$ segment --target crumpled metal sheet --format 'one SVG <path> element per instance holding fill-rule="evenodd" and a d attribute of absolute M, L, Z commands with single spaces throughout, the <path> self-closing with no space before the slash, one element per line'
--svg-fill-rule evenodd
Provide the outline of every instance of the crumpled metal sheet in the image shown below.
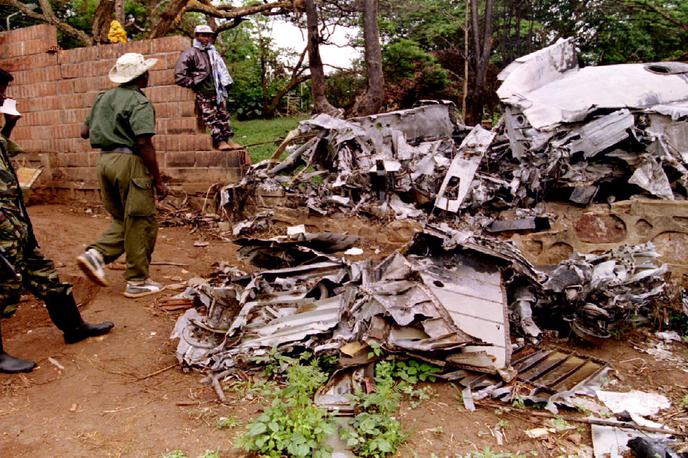
<path fill-rule="evenodd" d="M 649 305 L 652 299 L 661 293 L 665 286 L 665 274 L 669 271 L 666 264 L 659 265 L 658 260 L 659 256 L 653 244 L 649 242 L 641 245 L 625 246 L 610 250 L 598 255 L 586 255 L 576 254 L 571 258 L 562 262 L 549 274 L 549 278 L 543 284 L 544 292 L 551 292 L 549 299 L 541 299 L 541 308 L 553 307 L 556 314 L 570 321 L 572 330 L 581 338 L 596 343 L 601 339 L 609 338 L 614 327 L 623 325 L 627 318 Z M 550 303 L 547 307 L 543 303 Z"/>
<path fill-rule="evenodd" d="M 587 206 L 595 197 L 620 194 L 624 199 L 639 191 L 631 184 L 658 198 L 673 200 L 679 196 L 688 197 L 688 122 L 683 111 L 688 94 L 688 82 L 683 63 L 634 64 L 578 68 L 574 40 L 568 39 L 518 59 L 500 74 L 502 85 L 497 92 L 504 105 L 503 127 L 497 127 L 508 137 L 509 149 L 506 153 L 493 147 L 487 150 L 484 163 L 492 166 L 478 168 L 478 177 L 510 178 L 511 199 L 507 198 L 506 204 L 531 206 L 550 194 L 566 188 L 573 202 Z M 493 192 L 482 192 L 483 206 L 492 200 Z M 481 188 L 496 187 L 482 178 Z M 664 73 L 659 67 L 672 70 Z"/>
<path fill-rule="evenodd" d="M 503 102 L 521 108 L 533 128 L 546 130 L 563 123 L 581 122 L 592 112 L 598 110 L 627 108 L 642 109 L 688 100 L 688 84 L 683 73 L 673 74 L 654 72 L 649 64 L 626 64 L 579 68 L 576 63 L 575 49 L 571 38 L 518 59 L 499 75 L 503 82 L 497 93 Z"/>
<path fill-rule="evenodd" d="M 470 189 L 475 174 L 486 151 L 492 142 L 496 134 L 483 128 L 479 125 L 474 127 L 461 144 L 446 174 L 435 201 L 435 207 L 447 211 L 455 213 L 459 210 Z"/>
<path fill-rule="evenodd" d="M 306 348 L 316 352 L 337 349 L 348 343 L 377 342 L 389 351 L 416 355 L 453 368 L 461 367 L 491 373 L 509 373 L 511 349 L 505 278 L 505 266 L 511 265 L 509 272 L 533 270 L 511 252 L 513 248 L 499 248 L 499 241 L 489 247 L 447 228 L 431 230 L 424 238 L 416 238 L 404 253 L 396 252 L 373 267 L 369 260 L 351 264 L 300 245 L 309 243 L 306 239 L 293 242 L 294 247 L 317 255 L 311 260 L 287 258 L 288 267 L 263 271 L 248 277 L 229 277 L 220 285 L 201 285 L 205 295 L 219 294 L 232 299 L 220 301 L 210 298 L 215 316 L 223 316 L 211 327 L 210 318 L 191 311 L 181 318 L 174 335 L 180 338 L 178 357 L 183 363 L 213 370 L 224 370 L 275 349 Z M 231 316 L 217 311 L 229 303 L 232 308 Z M 242 240 L 241 244 L 261 245 L 255 240 Z M 432 244 L 433 253 L 427 255 L 428 243 Z M 264 246 L 270 248 L 273 241 L 268 240 Z"/>
<path fill-rule="evenodd" d="M 454 120 L 451 104 L 437 103 L 410 109 L 345 120 L 321 114 L 300 123 L 298 138 L 303 141 L 287 150 L 288 157 L 279 163 L 262 162 L 251 167 L 241 183 L 223 188 L 221 203 L 229 215 L 238 220 L 244 218 L 243 209 L 251 203 L 271 205 L 268 201 L 260 202 L 259 194 L 295 198 L 297 205 L 304 204 L 316 213 L 327 215 L 333 212 L 374 215 L 381 217 L 393 216 L 399 219 L 424 217 L 424 211 L 419 208 L 433 201 L 455 154 L 454 135 L 462 129 Z"/>

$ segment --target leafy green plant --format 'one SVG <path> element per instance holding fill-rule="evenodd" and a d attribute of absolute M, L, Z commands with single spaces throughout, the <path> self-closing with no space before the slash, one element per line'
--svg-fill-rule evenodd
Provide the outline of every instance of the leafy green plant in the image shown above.
<path fill-rule="evenodd" d="M 219 452 L 218 451 L 206 450 L 201 456 L 200 458 L 220 458 Z"/>
<path fill-rule="evenodd" d="M 512 402 L 512 406 L 516 408 L 523 409 L 526 407 L 525 404 L 525 400 L 523 396 L 519 395 L 515 395 L 513 398 Z"/>
<path fill-rule="evenodd" d="M 420 381 L 428 381 L 433 382 L 436 380 L 436 376 L 441 370 L 439 367 L 423 362 L 411 359 L 412 360 L 399 361 L 395 361 L 393 373 L 392 374 L 394 378 L 398 378 L 407 383 L 414 385 Z"/>
<path fill-rule="evenodd" d="M 326 380 L 326 375 L 313 365 L 294 365 L 287 369 L 287 386 L 273 393 L 272 403 L 259 417 L 249 424 L 246 433 L 239 437 L 237 445 L 248 451 L 257 452 L 264 456 L 279 457 L 286 455 L 294 457 L 323 457 L 329 455 L 329 448 L 322 443 L 324 438 L 337 430 L 330 414 L 314 405 L 311 400 L 314 393 Z"/>
<path fill-rule="evenodd" d="M 688 410 L 688 394 L 686 394 L 682 399 L 681 404 L 683 408 Z"/>
<path fill-rule="evenodd" d="M 402 431 L 400 422 L 395 418 L 390 416 L 386 413 L 374 413 L 364 412 L 357 415 L 354 419 L 352 425 L 352 429 L 343 429 L 341 436 L 346 442 L 347 446 L 351 447 L 356 456 L 379 458 L 384 457 L 395 452 L 399 445 L 406 439 L 406 435 Z"/>
<path fill-rule="evenodd" d="M 182 451 L 178 449 L 163 454 L 161 458 L 187 458 L 187 455 Z"/>
<path fill-rule="evenodd" d="M 229 429 L 234 428 L 240 425 L 241 423 L 236 417 L 230 416 L 232 417 L 219 417 L 216 422 L 216 428 L 220 430 Z"/>

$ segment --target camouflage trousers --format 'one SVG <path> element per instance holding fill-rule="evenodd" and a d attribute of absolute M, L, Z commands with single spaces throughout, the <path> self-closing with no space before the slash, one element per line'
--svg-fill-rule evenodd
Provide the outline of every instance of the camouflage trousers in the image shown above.
<path fill-rule="evenodd" d="M 196 105 L 205 126 L 210 129 L 213 143 L 216 147 L 222 141 L 226 141 L 235 134 L 230 126 L 230 116 L 227 110 L 226 103 L 218 104 L 214 96 L 208 96 L 198 92 L 196 94 Z"/>
<path fill-rule="evenodd" d="M 70 283 L 61 283 L 52 261 L 46 259 L 37 246 L 30 242 L 29 228 L 23 217 L 11 209 L 4 206 L 0 199 L 0 252 L 7 262 L 0 261 L 0 317 L 10 317 L 16 310 L 22 291 L 27 291 L 43 301 L 48 293 L 71 293 L 71 287 Z"/>

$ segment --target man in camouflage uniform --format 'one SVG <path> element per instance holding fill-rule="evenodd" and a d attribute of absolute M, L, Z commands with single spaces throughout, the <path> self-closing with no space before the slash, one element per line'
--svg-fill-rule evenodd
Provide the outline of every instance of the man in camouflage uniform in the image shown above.
<path fill-rule="evenodd" d="M 192 47 L 182 52 L 176 63 L 175 72 L 176 85 L 192 89 L 196 96 L 196 105 L 206 127 L 210 129 L 214 147 L 222 150 L 244 150 L 240 145 L 231 140 L 234 134 L 230 124 L 230 117 L 227 108 L 228 89 L 232 83 L 232 79 L 222 58 L 213 44 L 215 33 L 208 25 L 200 25 L 195 28 L 195 36 Z"/>
<path fill-rule="evenodd" d="M 20 186 L 10 158 L 22 152 L 19 146 L 9 139 L 10 135 L 20 116 L 17 112 L 10 114 L 8 110 L 0 108 L 4 115 L 4 124 L 0 132 L 0 315 L 5 318 L 11 316 L 15 310 L 24 289 L 45 302 L 51 320 L 64 334 L 65 343 L 75 343 L 91 336 L 101 335 L 110 331 L 113 325 L 110 321 L 93 325 L 83 321 L 72 294 L 72 287 L 69 283 L 61 282 L 52 262 L 44 257 L 34 236 L 29 216 L 24 205 Z M 29 372 L 37 365 L 32 361 L 24 360 L 13 357 L 4 352 L 0 329 L 0 372 L 6 373 Z M 4 104 L 6 87 L 15 78 L 8 72 L 0 68 L 0 107 Z"/>

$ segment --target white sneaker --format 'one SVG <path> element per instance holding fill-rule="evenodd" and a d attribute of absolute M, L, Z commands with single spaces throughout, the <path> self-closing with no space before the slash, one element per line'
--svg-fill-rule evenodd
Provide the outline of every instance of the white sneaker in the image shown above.
<path fill-rule="evenodd" d="M 82 271 L 90 280 L 99 285 L 105 287 L 109 285 L 108 281 L 106 280 L 104 267 L 105 267 L 104 261 L 101 253 L 95 249 L 91 248 L 77 257 L 77 262 L 78 266 Z"/>
<path fill-rule="evenodd" d="M 149 278 L 143 281 L 128 281 L 124 292 L 124 296 L 130 298 L 136 298 L 159 293 L 165 289 L 165 285 L 154 281 Z"/>

